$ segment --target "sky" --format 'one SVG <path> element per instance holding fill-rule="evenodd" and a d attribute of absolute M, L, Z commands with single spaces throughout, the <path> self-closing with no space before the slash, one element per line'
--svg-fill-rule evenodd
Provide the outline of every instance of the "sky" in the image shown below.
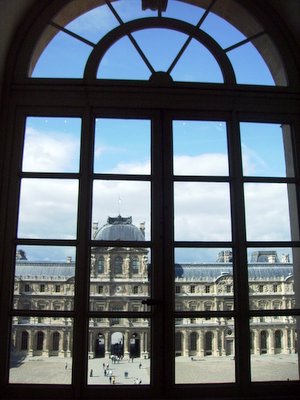
<path fill-rule="evenodd" d="M 18 236 L 24 238 L 75 239 L 78 207 L 78 179 L 22 179 L 21 190 Z M 227 182 L 176 182 L 174 186 L 174 234 L 176 240 L 231 241 L 230 187 Z M 146 119 L 99 118 L 95 119 L 95 142 L 93 158 L 94 173 L 121 173 L 149 175 L 151 170 L 151 121 Z M 81 118 L 28 117 L 26 123 L 22 170 L 28 172 L 59 172 L 70 173 L 79 171 Z M 225 121 L 191 121 L 175 120 L 173 124 L 173 162 L 175 175 L 187 175 L 228 176 L 227 126 Z M 245 189 L 247 240 L 291 240 L 290 233 L 287 188 L 286 184 L 246 183 Z M 151 188 L 149 181 L 108 181 L 96 179 L 93 184 L 92 221 L 98 221 L 100 226 L 105 224 L 108 216 L 132 216 L 134 225 L 146 222 L 146 239 L 150 240 Z M 286 177 L 282 127 L 278 124 L 244 123 L 240 124 L 242 149 L 243 172 L 245 176 L 264 176 Z M 42 54 L 33 73 L 33 77 L 82 77 L 84 65 L 91 51 L 91 47 L 63 33 L 58 33 Z M 149 79 L 149 71 L 140 59 L 129 40 L 125 38 L 108 50 L 99 67 L 98 78 Z M 134 36 L 156 70 L 166 70 L 174 58 L 186 38 L 184 34 L 163 29 L 150 29 L 145 31 L 136 32 Z M 221 70 L 212 56 L 199 42 L 193 41 L 172 72 L 173 79 L 187 81 L 222 82 Z M 233 64 L 239 83 L 274 84 L 270 74 L 255 48 L 249 44 L 232 51 L 228 55 Z M 71 22 L 67 28 L 87 39 L 96 43 L 108 32 L 119 24 L 106 6 L 97 8 Z M 225 48 L 244 39 L 243 34 L 211 12 L 201 28 Z M 166 16 L 196 24 L 203 13 L 202 9 L 176 1 L 169 1 Z M 124 21 L 143 16 L 155 16 L 152 11 L 141 12 L 139 1 L 127 0 L 113 3 Z M 185 254 L 178 252 L 185 261 L 215 261 L 217 253 L 210 255 Z M 29 259 L 51 258 L 51 251 L 42 253 L 41 248 L 31 247 Z M 70 249 L 57 249 L 52 254 L 53 258 L 62 259 L 74 251 Z"/>

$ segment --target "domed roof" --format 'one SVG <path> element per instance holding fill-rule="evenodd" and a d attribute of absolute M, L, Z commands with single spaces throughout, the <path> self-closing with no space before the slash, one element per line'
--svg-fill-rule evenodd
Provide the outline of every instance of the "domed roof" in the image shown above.
<path fill-rule="evenodd" d="M 94 237 L 95 240 L 120 241 L 118 240 L 125 241 L 145 241 L 144 231 L 143 228 L 139 229 L 139 228 L 132 224 L 132 217 L 123 217 L 122 218 L 120 214 L 118 217 L 108 217 L 107 224 L 103 225 L 96 233 Z"/>

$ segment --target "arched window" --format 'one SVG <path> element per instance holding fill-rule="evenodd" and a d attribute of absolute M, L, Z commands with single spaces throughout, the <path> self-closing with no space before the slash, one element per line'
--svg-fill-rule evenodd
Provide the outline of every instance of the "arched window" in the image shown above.
<path fill-rule="evenodd" d="M 99 274 L 103 274 L 104 272 L 104 257 L 100 256 L 102 257 L 99 257 L 97 267 L 97 271 Z"/>
<path fill-rule="evenodd" d="M 123 272 L 123 261 L 122 257 L 118 256 L 116 256 L 114 260 L 114 273 L 117 274 L 122 274 Z"/>
<path fill-rule="evenodd" d="M 1 298 L 1 354 L 10 354 L 0 369 L 1 385 L 16 397 L 32 395 L 30 384 L 47 384 L 47 396 L 57 397 L 58 384 L 65 384 L 63 396 L 70 398 L 76 392 L 88 399 L 120 396 L 104 377 L 90 375 L 94 368 L 95 339 L 100 329 L 107 343 L 116 331 L 122 339 L 122 356 L 130 354 L 130 337 L 136 331 L 139 336 L 138 354 L 146 372 L 138 395 L 145 398 L 176 397 L 222 397 L 225 389 L 227 397 L 248 396 L 261 395 L 261 386 L 256 385 L 257 347 L 266 354 L 270 320 L 287 324 L 291 332 L 299 331 L 300 307 L 298 281 L 278 310 L 270 299 L 271 277 L 280 282 L 298 278 L 296 266 L 300 265 L 299 204 L 300 148 L 299 91 L 299 50 L 272 5 L 273 1 L 227 0 L 165 0 L 155 1 L 101 0 L 85 1 L 73 0 L 30 2 L 36 4 L 20 25 L 20 37 L 10 51 L 5 92 L 10 94 L 1 127 L 5 133 L 0 149 L 3 172 L 0 227 L 4 294 Z M 72 373 L 67 376 L 59 372 L 54 382 L 48 382 L 47 369 L 40 368 L 37 380 L 23 369 L 26 385 L 13 368 L 5 370 L 14 358 L 12 344 L 24 330 L 24 323 L 30 321 L 33 339 L 31 350 L 51 350 L 51 337 L 45 334 L 53 329 L 52 350 L 58 351 L 60 341 Z M 212 370 L 199 382 L 197 370 L 200 364 L 187 359 L 189 347 L 201 355 L 236 354 L 222 375 L 223 355 L 211 360 Z M 285 368 L 267 393 L 279 395 L 295 389 L 296 366 L 286 377 Z M 62 299 L 60 309 L 53 307 L 53 292 L 40 287 L 51 281 L 65 287 L 54 295 Z M 14 285 L 24 276 L 34 282 L 29 293 L 14 293 Z M 131 396 L 130 381 L 119 369 L 124 399 Z M 142 267 L 134 254 L 145 254 L 148 275 L 136 276 Z M 225 292 L 218 291 L 217 278 L 232 276 Z M 92 254 L 105 254 L 93 269 L 89 268 Z M 26 250 L 27 260 L 14 259 L 15 250 Z M 254 343 L 250 349 L 251 331 L 260 333 Z M 92 233 L 93 221 L 100 221 L 102 228 Z M 265 367 L 259 380 L 270 381 Z M 95 296 L 96 287 L 106 287 L 103 294 Z M 223 336 L 229 326 L 232 331 L 231 339 Z M 108 262 L 105 276 L 94 276 L 104 272 L 104 258 Z M 48 307 L 37 309 L 37 298 Z M 43 386 L 35 396 L 46 396 Z M 282 262 L 275 254 L 287 253 Z M 232 307 L 224 307 L 224 295 Z M 195 307 L 187 308 L 190 301 L 195 302 Z M 220 260 L 219 255 L 231 255 Z"/>
<path fill-rule="evenodd" d="M 135 257 L 131 259 L 131 270 L 132 274 L 137 274 L 139 273 L 140 263 L 138 258 L 136 257 Z"/>

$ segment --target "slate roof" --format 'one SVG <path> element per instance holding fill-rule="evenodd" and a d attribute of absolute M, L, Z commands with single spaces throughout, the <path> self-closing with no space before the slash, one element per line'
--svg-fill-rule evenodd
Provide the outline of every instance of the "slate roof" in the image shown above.
<path fill-rule="evenodd" d="M 64 279 L 69 279 L 75 275 L 75 262 L 68 263 L 60 262 L 36 262 L 24 261 L 20 261 L 16 263 L 15 276 L 20 278 L 41 277 L 45 279 L 57 278 Z"/>
<path fill-rule="evenodd" d="M 73 262 L 68 263 L 62 262 L 41 262 L 19 261 L 16 264 L 15 276 L 21 278 L 34 278 L 41 277 L 44 279 L 59 278 L 64 279 L 68 279 L 74 276 L 75 272 L 75 263 Z M 232 275 L 232 265 L 227 263 L 203 263 L 199 264 L 175 264 L 175 276 L 177 279 L 200 281 L 214 281 L 221 276 Z M 276 280 L 285 279 L 293 275 L 293 265 L 289 263 L 284 264 L 280 263 L 276 264 L 266 263 L 249 264 L 249 280 Z"/>
<path fill-rule="evenodd" d="M 175 264 L 175 277 L 179 279 L 201 281 L 213 281 L 222 276 L 231 275 L 233 272 L 231 264 L 225 263 L 205 263 L 201 264 Z M 249 280 L 270 280 L 272 279 L 276 280 L 285 279 L 288 277 L 293 275 L 293 265 L 289 263 L 285 264 L 279 263 L 280 264 L 266 263 L 258 263 L 256 264 L 249 264 L 248 270 L 249 276 Z"/>

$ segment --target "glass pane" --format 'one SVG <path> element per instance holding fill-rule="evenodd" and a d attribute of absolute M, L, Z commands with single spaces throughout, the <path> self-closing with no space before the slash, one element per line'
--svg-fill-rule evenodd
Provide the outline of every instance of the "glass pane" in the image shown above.
<path fill-rule="evenodd" d="M 40 56 L 31 76 L 35 78 L 82 78 L 83 76 L 85 65 L 90 54 L 93 48 L 85 43 L 63 32 L 59 31 L 49 43 Z"/>
<path fill-rule="evenodd" d="M 25 310 L 33 309 L 44 310 L 57 310 L 64 311 L 73 309 L 74 286 L 75 272 L 75 247 L 33 246 L 18 246 L 16 254 L 14 290 L 14 308 Z"/>
<path fill-rule="evenodd" d="M 294 258 L 299 261 L 300 252 L 298 248 L 275 248 L 271 249 L 261 248 L 256 249 L 248 249 L 248 272 L 250 299 L 250 308 L 254 310 L 264 310 L 271 309 L 278 310 L 295 308 L 294 273 L 297 277 L 298 262 L 294 263 Z M 281 317 L 276 316 L 272 318 L 276 320 L 281 319 Z"/>
<path fill-rule="evenodd" d="M 95 8 L 81 15 L 66 25 L 66 29 L 67 29 L 88 40 L 96 44 L 102 38 L 111 30 L 117 27 L 119 24 L 118 22 L 105 3 L 104 5 Z M 55 17 L 53 22 L 56 22 Z"/>
<path fill-rule="evenodd" d="M 148 120 L 96 118 L 95 135 L 94 166 L 94 172 L 99 173 L 137 174 L 150 174 L 150 151 L 151 129 L 151 122 Z"/>
<path fill-rule="evenodd" d="M 232 268 L 232 249 L 223 250 L 219 249 L 197 248 L 175 248 L 175 311 L 230 311 L 234 309 L 233 266 Z"/>
<path fill-rule="evenodd" d="M 227 52 L 227 54 L 233 66 L 236 76 L 237 83 L 242 84 L 270 85 L 274 86 L 275 83 L 268 67 L 264 60 L 258 51 L 252 43 L 248 43 Z"/>
<path fill-rule="evenodd" d="M 155 71 L 167 71 L 176 56 L 187 39 L 188 36 L 180 32 L 174 30 L 158 28 L 153 28 L 149 29 L 145 29 L 133 33 L 133 35 L 140 47 L 153 67 Z"/>
<path fill-rule="evenodd" d="M 227 21 L 224 19 L 211 12 L 210 12 L 205 19 L 202 25 L 201 24 L 201 29 L 207 33 L 213 38 L 214 38 L 221 47 L 225 49 L 226 48 L 247 38 L 241 32 Z"/>
<path fill-rule="evenodd" d="M 215 121 L 186 121 L 173 121 L 173 166 L 175 175 L 228 175 L 227 133 L 226 130 L 226 123 Z"/>
<path fill-rule="evenodd" d="M 131 311 L 136 312 L 145 311 L 146 306 L 142 304 L 142 301 L 150 296 L 151 292 L 150 283 L 150 262 L 151 258 L 149 249 L 140 247 L 133 248 L 125 247 L 93 247 L 91 251 L 90 284 L 90 307 L 91 311 Z"/>
<path fill-rule="evenodd" d="M 88 375 L 87 377 L 89 385 L 128 385 L 139 384 L 146 385 L 150 384 L 150 348 L 151 344 L 150 335 L 150 320 L 143 318 L 99 318 L 90 319 L 89 330 L 88 369 Z"/>
<path fill-rule="evenodd" d="M 220 318 L 214 318 L 208 319 L 198 318 L 194 320 L 194 326 L 189 325 L 185 325 L 186 318 L 182 323 L 175 322 L 175 384 L 182 384 L 217 383 L 231 382 L 235 382 L 235 339 L 234 320 L 220 322 Z"/>
<path fill-rule="evenodd" d="M 242 148 L 243 172 L 245 176 L 270 176 L 279 177 L 294 176 L 293 159 L 292 152 L 290 127 L 286 125 L 259 123 L 240 123 Z"/>
<path fill-rule="evenodd" d="M 26 122 L 23 157 L 23 163 L 22 170 L 26 172 L 78 172 L 79 168 L 80 138 L 81 120 L 77 118 L 43 117 L 27 117 Z"/>
<path fill-rule="evenodd" d="M 255 317 L 250 320 L 251 338 L 251 375 L 252 381 L 280 381 L 299 380 L 298 358 L 297 349 L 297 326 L 299 330 L 300 318 L 286 315 L 274 320 L 273 316 Z"/>
<path fill-rule="evenodd" d="M 171 75 L 174 81 L 197 82 L 205 82 L 222 83 L 224 82 L 223 75 L 219 66 L 219 65 L 214 57 L 207 48 L 197 41 L 197 40 L 193 39 L 192 40 L 187 48 L 172 71 Z"/>
<path fill-rule="evenodd" d="M 29 238 L 37 238 L 70 239 L 76 237 L 77 221 L 77 210 L 78 184 L 78 180 L 56 179 L 22 179 L 21 186 L 18 233 L 18 237 Z"/>
<path fill-rule="evenodd" d="M 175 229 L 175 240 L 202 240 L 225 241 L 231 239 L 231 227 L 229 185 L 225 183 L 219 183 L 179 182 L 174 182 L 174 189 Z"/>
<path fill-rule="evenodd" d="M 296 221 L 298 217 L 296 213 L 295 205 L 296 203 L 295 189 L 294 185 L 290 185 L 273 183 L 246 183 L 244 188 L 245 190 L 246 229 L 248 240 L 262 240 L 266 241 L 283 240 L 291 240 L 291 230 L 292 228 L 293 240 L 297 240 L 299 236 L 298 232 L 298 228 L 294 222 L 291 227 L 290 219 Z"/>
<path fill-rule="evenodd" d="M 151 73 L 141 57 L 127 36 L 122 38 L 111 47 L 110 47 L 101 60 L 97 73 L 97 79 L 122 79 L 145 80 L 149 80 Z"/>
<path fill-rule="evenodd" d="M 42 384 L 71 384 L 72 368 L 73 319 L 69 318 L 63 318 L 59 317 L 55 318 L 28 316 L 30 317 L 13 317 L 12 328 L 12 336 L 10 354 L 10 360 L 9 383 Z"/>
<path fill-rule="evenodd" d="M 93 196 L 93 210 L 92 214 L 94 223 L 93 228 L 92 238 L 96 240 L 105 240 L 140 241 L 149 240 L 150 236 L 150 182 L 124 181 L 110 181 L 98 180 L 94 181 Z M 138 222 L 139 227 L 135 226 Z"/>
<path fill-rule="evenodd" d="M 163 14 L 164 17 L 178 19 L 193 24 L 191 25 L 195 25 L 197 24 L 204 13 L 204 9 L 198 6 L 194 6 L 191 4 L 187 4 L 180 1 L 168 1 L 167 9 L 166 10 Z"/>

